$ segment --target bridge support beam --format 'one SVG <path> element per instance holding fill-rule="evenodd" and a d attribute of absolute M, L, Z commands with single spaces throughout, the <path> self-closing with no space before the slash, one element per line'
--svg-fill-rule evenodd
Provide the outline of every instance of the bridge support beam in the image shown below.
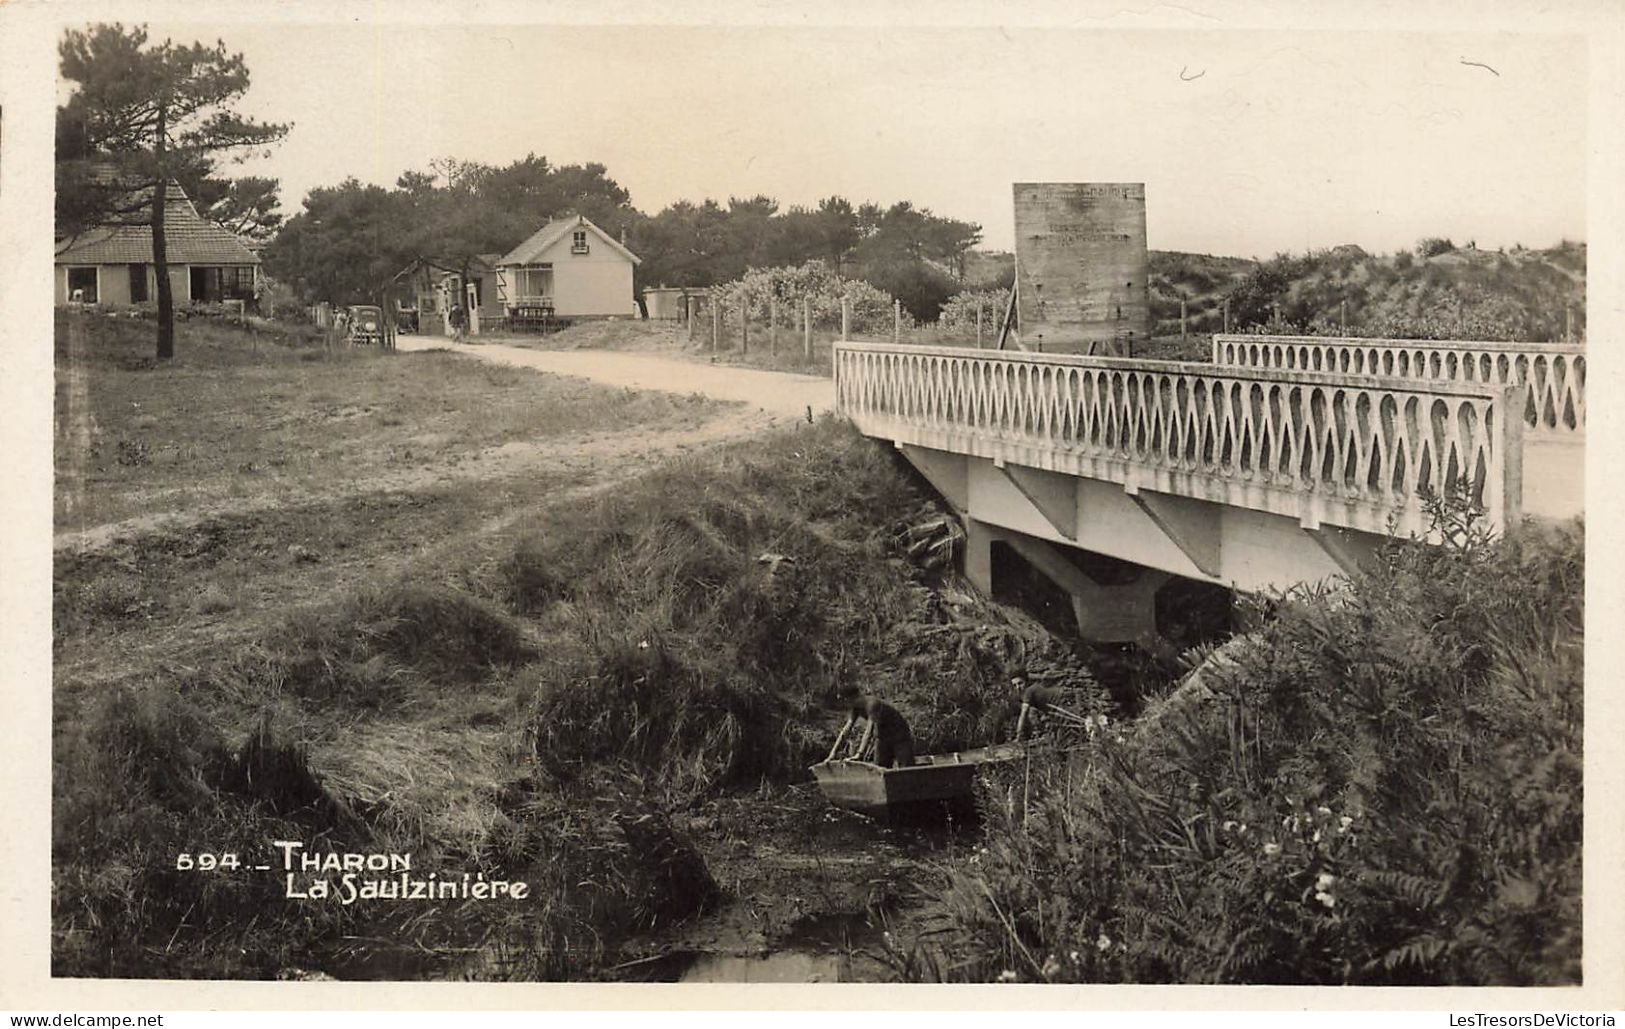
<path fill-rule="evenodd" d="M 1218 505 L 1195 499 L 1135 490 L 1127 492 L 1135 504 L 1201 572 L 1216 579 L 1221 578 L 1221 546 L 1220 511 Z"/>
<path fill-rule="evenodd" d="M 969 510 L 969 492 L 966 459 L 963 455 L 904 443 L 897 443 L 896 447 L 912 465 L 955 510 L 962 514 Z"/>
<path fill-rule="evenodd" d="M 1304 532 L 1314 540 L 1346 576 L 1353 577 L 1359 572 L 1361 565 L 1371 558 L 1377 546 L 1368 540 L 1362 541 L 1356 534 L 1333 527 L 1322 526 L 1318 528 L 1304 528 Z"/>
<path fill-rule="evenodd" d="M 994 464 L 1063 537 L 1076 541 L 1078 534 L 1078 502 L 1076 477 L 1019 465 L 1014 465 L 995 459 Z"/>
<path fill-rule="evenodd" d="M 992 596 L 992 543 L 1004 542 L 1039 572 L 1069 595 L 1080 636 L 1094 643 L 1144 642 L 1156 636 L 1155 599 L 1158 589 L 1172 577 L 1168 573 L 1146 567 L 1134 582 L 1106 585 L 1096 581 L 1066 558 L 1057 545 L 1028 535 L 1002 530 L 970 517 L 966 519 L 966 543 L 965 574 L 970 583 L 987 595 Z"/>

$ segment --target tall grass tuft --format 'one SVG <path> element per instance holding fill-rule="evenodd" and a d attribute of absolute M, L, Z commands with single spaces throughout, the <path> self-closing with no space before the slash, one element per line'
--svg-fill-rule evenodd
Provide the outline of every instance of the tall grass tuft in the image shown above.
<path fill-rule="evenodd" d="M 281 683 L 296 694 L 311 700 L 340 697 L 364 707 L 382 707 L 401 702 L 416 689 L 471 685 L 519 665 L 535 653 L 517 622 L 492 604 L 450 587 L 406 583 L 361 590 L 323 608 L 301 610 L 289 616 L 279 631 L 266 640 L 261 679 Z"/>

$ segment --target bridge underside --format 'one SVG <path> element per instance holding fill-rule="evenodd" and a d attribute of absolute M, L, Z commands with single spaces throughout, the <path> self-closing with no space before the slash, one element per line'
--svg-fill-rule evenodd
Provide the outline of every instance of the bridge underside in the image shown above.
<path fill-rule="evenodd" d="M 1351 572 L 1381 544 L 1379 535 L 1325 525 L 1307 527 L 1299 519 L 1213 502 L 1129 488 L 1114 483 L 909 444 L 898 444 L 900 452 L 962 516 L 967 530 L 966 576 L 979 588 L 991 594 L 991 546 L 1003 542 L 1071 596 L 1081 635 L 1096 642 L 1130 642 L 1154 635 L 1154 594 L 1173 575 L 1247 591 L 1277 588 Z M 1144 567 L 1146 572 L 1130 583 L 1098 583 L 1066 554 L 1067 549 L 1093 552 Z"/>

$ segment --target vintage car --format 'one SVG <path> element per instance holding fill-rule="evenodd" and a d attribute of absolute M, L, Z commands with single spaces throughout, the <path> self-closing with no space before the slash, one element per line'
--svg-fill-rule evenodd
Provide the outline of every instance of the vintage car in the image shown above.
<path fill-rule="evenodd" d="M 347 313 L 345 340 L 352 345 L 378 345 L 383 342 L 384 322 L 379 306 L 349 306 Z"/>

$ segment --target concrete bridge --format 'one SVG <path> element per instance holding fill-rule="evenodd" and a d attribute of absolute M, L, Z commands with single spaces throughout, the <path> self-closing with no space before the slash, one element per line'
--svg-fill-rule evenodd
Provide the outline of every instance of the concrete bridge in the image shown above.
<path fill-rule="evenodd" d="M 990 592 L 994 543 L 1008 546 L 1071 595 L 1081 633 L 1098 641 L 1134 641 L 1154 631 L 1155 592 L 1173 575 L 1253 592 L 1350 572 L 1388 535 L 1430 532 L 1423 497 L 1465 485 L 1498 529 L 1533 516 L 1563 519 L 1583 511 L 1584 355 L 1579 345 L 1470 343 L 1218 335 L 1212 364 L 861 343 L 838 343 L 834 356 L 836 406 L 866 435 L 891 440 L 961 515 L 968 530 L 967 576 Z M 1139 575 L 1102 574 L 1093 553 L 1140 567 Z M 1528 469 L 1538 462 L 1540 489 L 1526 490 Z"/>

